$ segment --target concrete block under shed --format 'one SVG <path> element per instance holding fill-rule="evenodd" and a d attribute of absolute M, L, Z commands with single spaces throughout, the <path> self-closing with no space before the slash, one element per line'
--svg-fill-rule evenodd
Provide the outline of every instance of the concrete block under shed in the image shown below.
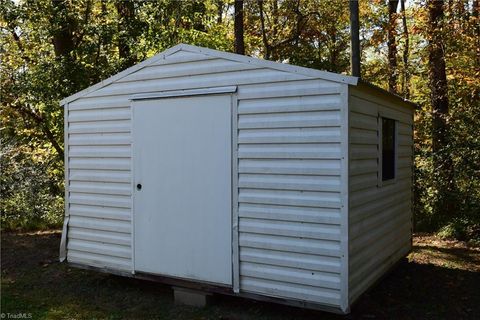
<path fill-rule="evenodd" d="M 192 306 L 201 308 L 206 306 L 211 300 L 212 295 L 204 292 L 185 288 L 173 287 L 175 304 Z"/>

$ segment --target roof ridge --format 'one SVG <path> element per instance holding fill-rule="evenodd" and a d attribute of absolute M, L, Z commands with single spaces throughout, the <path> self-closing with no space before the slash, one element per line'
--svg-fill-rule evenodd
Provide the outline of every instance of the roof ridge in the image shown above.
<path fill-rule="evenodd" d="M 164 59 L 180 51 L 195 53 L 199 53 L 241 63 L 252 64 L 262 67 L 273 69 L 285 72 L 301 74 L 307 76 L 345 84 L 357 85 L 358 81 L 357 77 L 325 71 L 297 66 L 289 64 L 271 61 L 253 57 L 196 46 L 182 43 L 180 43 L 141 62 L 82 90 L 61 100 L 59 105 L 64 105 L 88 94 L 104 87 L 131 74 L 140 70 L 162 59 Z"/>

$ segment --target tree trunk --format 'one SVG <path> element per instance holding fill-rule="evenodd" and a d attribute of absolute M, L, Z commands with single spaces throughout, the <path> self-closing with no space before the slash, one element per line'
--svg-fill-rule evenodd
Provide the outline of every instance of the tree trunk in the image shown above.
<path fill-rule="evenodd" d="M 276 61 L 279 59 L 277 47 L 278 43 L 282 41 L 278 38 L 279 34 L 279 30 L 278 29 L 280 25 L 279 26 L 278 0 L 272 0 L 271 3 L 271 12 L 270 19 L 266 19 L 270 24 L 270 31 L 271 29 L 270 36 L 271 34 L 270 43 L 270 55 L 269 59 Z"/>
<path fill-rule="evenodd" d="M 405 0 L 400 0 L 402 15 L 403 34 L 404 38 L 403 60 L 404 68 L 404 73 L 402 83 L 402 92 L 405 99 L 410 99 L 410 84 L 409 61 L 409 34 L 408 30 L 406 14 L 405 5 Z"/>
<path fill-rule="evenodd" d="M 335 72 L 339 73 L 340 71 L 337 65 L 338 56 L 337 37 L 337 31 L 335 27 L 327 31 L 328 34 L 330 39 L 331 43 L 328 47 L 329 55 L 329 60 L 330 64 L 328 72 L 329 71 Z"/>
<path fill-rule="evenodd" d="M 134 2 L 130 0 L 122 0 L 115 3 L 118 15 L 118 43 L 119 57 L 122 61 L 122 67 L 125 68 L 132 66 L 136 63 L 136 57 L 132 54 L 130 45 L 129 40 L 130 37 L 134 36 L 131 31 L 134 26 L 132 26 L 135 19 L 135 13 Z"/>
<path fill-rule="evenodd" d="M 101 4 L 100 2 L 101 7 L 100 16 L 99 18 L 102 25 L 106 23 L 107 9 L 107 5 L 106 1 L 108 0 L 101 0 Z M 99 62 L 100 55 L 103 44 L 103 37 L 101 36 L 99 36 L 96 50 L 95 59 L 95 63 L 98 64 Z"/>
<path fill-rule="evenodd" d="M 396 15 L 398 4 L 398 0 L 390 0 L 388 3 L 388 28 L 387 26 L 388 34 L 388 38 L 387 42 L 388 50 L 388 62 L 389 68 L 388 83 L 389 91 L 393 93 L 397 93 L 397 77 L 398 79 L 397 70 L 397 56 L 396 33 Z"/>
<path fill-rule="evenodd" d="M 265 25 L 265 19 L 263 7 L 263 0 L 258 0 L 258 2 L 260 18 L 261 25 L 262 39 L 265 49 L 264 59 L 269 60 L 271 56 L 271 47 L 268 41 Z"/>
<path fill-rule="evenodd" d="M 448 90 L 446 72 L 445 55 L 445 51 L 442 33 L 442 29 L 444 29 L 444 2 L 439 0 L 427 0 L 429 19 L 429 28 L 428 32 L 429 38 L 428 46 L 429 60 L 429 70 L 433 124 L 432 139 L 433 162 L 436 181 L 436 185 L 438 192 L 438 200 L 435 206 L 435 211 L 442 219 L 455 213 L 453 196 L 455 187 L 454 183 L 453 166 L 451 156 L 446 148 L 449 141 L 449 129 L 447 119 L 449 111 Z"/>
<path fill-rule="evenodd" d="M 223 19 L 223 15 L 224 7 L 225 4 L 223 0 L 219 0 L 215 3 L 217 3 L 217 24 L 222 24 Z"/>
<path fill-rule="evenodd" d="M 350 0 L 349 4 L 350 8 L 350 20 L 351 42 L 351 71 L 352 75 L 357 77 L 361 77 L 361 64 L 360 49 L 359 26 L 359 6 L 357 0 Z"/>
<path fill-rule="evenodd" d="M 474 19 L 475 30 L 476 46 L 476 64 L 477 68 L 480 68 L 480 0 L 475 0 L 473 1 L 472 10 L 472 15 Z"/>
<path fill-rule="evenodd" d="M 449 110 L 445 59 L 442 35 L 441 35 L 444 15 L 443 10 L 443 1 L 435 0 L 429 0 L 428 2 L 430 31 L 429 32 L 430 37 L 428 46 L 429 58 L 429 68 L 430 78 L 431 98 L 434 130 L 433 135 L 433 151 L 438 152 L 442 147 L 446 145 L 447 126 L 446 119 Z"/>
<path fill-rule="evenodd" d="M 244 33 L 243 10 L 243 0 L 235 0 L 234 6 L 235 14 L 234 22 L 235 46 L 235 53 L 243 55 L 245 54 L 244 41 Z"/>
<path fill-rule="evenodd" d="M 75 47 L 75 45 L 73 33 L 76 27 L 76 23 L 74 19 L 69 15 L 68 10 L 67 4 L 65 0 L 52 0 L 53 14 L 51 22 L 54 28 L 52 36 L 53 36 L 52 43 L 53 41 L 55 56 L 58 57 L 67 57 L 72 52 Z"/>

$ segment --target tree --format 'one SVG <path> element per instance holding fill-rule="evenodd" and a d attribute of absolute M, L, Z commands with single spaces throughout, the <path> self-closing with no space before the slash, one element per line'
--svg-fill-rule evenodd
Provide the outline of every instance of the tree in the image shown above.
<path fill-rule="evenodd" d="M 389 72 L 388 83 L 389 91 L 393 93 L 397 93 L 397 58 L 396 29 L 396 16 L 398 4 L 399 0 L 388 0 L 388 22 L 387 29 L 388 39 L 387 43 L 388 49 L 388 60 Z"/>
<path fill-rule="evenodd" d="M 52 6 L 53 10 L 52 15 L 51 22 L 54 27 L 52 33 L 52 41 L 54 46 L 55 52 L 56 57 L 67 57 L 74 50 L 75 46 L 74 35 L 73 35 L 76 30 L 76 22 L 73 18 L 69 13 L 68 3 L 64 0 L 52 0 Z M 87 7 L 87 13 L 89 10 Z"/>
<path fill-rule="evenodd" d="M 476 65 L 480 70 L 480 0 L 474 0 L 472 6 L 472 12 L 473 22 L 475 26 L 475 30 L 474 33 L 476 40 Z"/>
<path fill-rule="evenodd" d="M 448 85 L 447 81 L 445 55 L 445 45 L 442 33 L 444 26 L 444 2 L 437 0 L 430 0 L 427 2 L 428 8 L 428 21 L 430 26 L 429 35 L 428 51 L 429 61 L 429 71 L 433 124 L 432 129 L 432 145 L 434 169 L 436 171 L 438 194 L 438 202 L 435 204 L 437 215 L 446 214 L 450 215 L 453 214 L 454 202 L 449 196 L 453 194 L 455 189 L 453 173 L 453 166 L 451 157 L 449 153 L 445 152 L 450 140 L 448 120 L 449 114 Z"/>
<path fill-rule="evenodd" d="M 405 7 L 405 0 L 400 0 L 400 3 L 402 15 L 403 37 L 404 38 L 403 59 L 403 67 L 402 90 L 402 94 L 405 99 L 410 99 L 410 84 L 409 61 L 409 47 L 410 43 L 406 12 Z"/>
<path fill-rule="evenodd" d="M 341 73 L 347 71 L 349 66 L 349 49 L 348 45 L 350 37 L 348 29 L 348 7 L 344 6 L 344 0 L 334 0 L 327 2 L 319 0 L 302 1 L 298 0 L 272 1 L 257 1 L 255 5 L 247 6 L 245 17 L 246 21 L 245 26 L 249 46 L 253 49 L 257 48 L 258 55 L 273 61 L 283 61 L 298 65 Z"/>
<path fill-rule="evenodd" d="M 234 15 L 235 13 L 234 23 L 235 53 L 243 55 L 245 54 L 244 35 L 244 30 L 243 7 L 243 0 L 235 0 L 234 7 Z"/>
<path fill-rule="evenodd" d="M 135 64 L 137 59 L 135 55 L 132 51 L 130 44 L 135 42 L 135 41 L 138 36 L 139 32 L 136 28 L 135 19 L 135 6 L 133 0 L 120 0 L 115 3 L 116 8 L 118 15 L 118 46 L 119 58 L 123 61 L 122 68 L 126 68 L 131 66 Z"/>
<path fill-rule="evenodd" d="M 271 51 L 272 49 L 268 39 L 265 22 L 264 5 L 263 0 L 258 0 L 257 3 L 258 3 L 260 20 L 260 24 L 262 36 L 262 39 L 265 50 L 264 58 L 268 60 L 269 59 L 271 58 Z"/>
<path fill-rule="evenodd" d="M 430 35 L 428 46 L 429 62 L 431 101 L 433 116 L 433 152 L 438 153 L 448 142 L 448 130 L 447 119 L 449 110 L 448 93 L 445 58 L 445 50 L 441 32 L 443 25 L 444 12 L 443 10 L 444 2 L 437 0 L 428 0 Z"/>

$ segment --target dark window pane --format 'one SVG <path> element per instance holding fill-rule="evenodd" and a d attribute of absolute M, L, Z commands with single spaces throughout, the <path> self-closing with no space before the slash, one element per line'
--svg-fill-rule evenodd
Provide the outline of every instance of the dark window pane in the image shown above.
<path fill-rule="evenodd" d="M 382 181 L 393 179 L 395 176 L 395 121 L 391 119 L 386 118 L 382 118 Z"/>

